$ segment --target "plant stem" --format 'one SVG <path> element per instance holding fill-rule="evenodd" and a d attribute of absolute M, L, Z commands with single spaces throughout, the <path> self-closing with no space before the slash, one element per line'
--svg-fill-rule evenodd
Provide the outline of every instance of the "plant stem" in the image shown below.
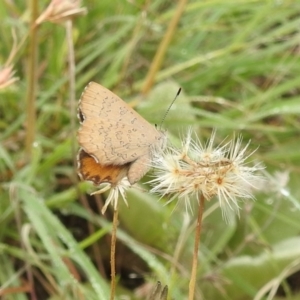
<path fill-rule="evenodd" d="M 113 224 L 111 238 L 111 249 L 110 253 L 111 271 L 111 289 L 110 300 L 114 300 L 116 287 L 116 256 L 115 258 L 116 252 L 116 244 L 117 236 L 118 216 L 118 210 L 116 209 L 114 209 L 113 220 Z"/>
<path fill-rule="evenodd" d="M 205 199 L 203 195 L 201 193 L 199 204 L 198 214 L 196 227 L 195 238 L 194 249 L 193 256 L 192 269 L 190 281 L 189 286 L 189 300 L 193 300 L 194 299 L 196 283 L 197 276 L 198 256 L 198 252 L 200 244 L 200 240 L 202 227 L 202 220 L 204 208 Z"/>
<path fill-rule="evenodd" d="M 143 94 L 147 94 L 151 88 L 155 79 L 155 77 L 157 73 L 161 66 L 169 45 L 175 33 L 176 28 L 179 21 L 184 10 L 187 0 L 179 0 L 179 2 L 173 17 L 170 22 L 167 31 L 162 40 L 159 46 L 152 63 L 149 70 L 142 88 L 142 92 Z"/>
<path fill-rule="evenodd" d="M 36 20 L 38 16 L 38 5 L 39 1 L 31 0 L 30 3 L 30 8 L 31 16 L 30 20 L 29 39 L 28 62 L 27 67 L 28 87 L 26 96 L 27 100 L 26 109 L 27 116 L 26 125 L 26 135 L 25 146 L 27 158 L 31 160 L 33 142 L 35 138 L 36 114 L 36 107 L 35 102 L 37 86 L 37 64 L 38 42 L 38 38 L 37 33 L 38 27 L 34 25 Z"/>
<path fill-rule="evenodd" d="M 75 170 L 77 169 L 76 147 L 75 143 L 76 137 L 76 106 L 75 83 L 75 61 L 74 46 L 72 34 L 73 28 L 73 24 L 71 19 L 65 22 L 66 33 L 68 49 L 68 70 L 69 74 L 68 78 L 69 82 L 69 96 L 70 114 L 71 136 L 72 141 L 72 145 L 71 147 L 74 169 Z M 75 180 L 77 179 L 76 172 L 76 170 L 75 173 Z"/>

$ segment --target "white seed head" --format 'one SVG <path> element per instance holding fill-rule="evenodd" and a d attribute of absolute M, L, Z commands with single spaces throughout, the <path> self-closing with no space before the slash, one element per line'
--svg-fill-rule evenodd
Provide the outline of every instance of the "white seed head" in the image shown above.
<path fill-rule="evenodd" d="M 251 167 L 247 165 L 246 161 L 252 153 L 247 156 L 246 153 L 249 143 L 244 147 L 242 147 L 242 139 L 239 137 L 225 144 L 214 147 L 215 132 L 214 130 L 208 142 L 204 145 L 198 140 L 192 140 L 192 131 L 189 130 L 187 136 L 182 143 L 182 149 L 178 149 L 173 147 L 169 147 L 164 151 L 162 155 L 153 160 L 152 165 L 155 171 L 154 179 L 150 181 L 153 187 L 151 192 L 159 193 L 161 196 L 170 195 L 171 201 L 178 197 L 180 199 L 184 199 L 187 204 L 194 197 L 202 195 L 209 201 L 214 197 L 218 198 L 222 213 L 226 221 L 230 221 L 230 217 L 234 211 L 239 216 L 239 199 L 253 199 L 252 190 L 255 186 L 255 183 L 261 176 L 256 173 L 263 168 L 259 163 Z"/>

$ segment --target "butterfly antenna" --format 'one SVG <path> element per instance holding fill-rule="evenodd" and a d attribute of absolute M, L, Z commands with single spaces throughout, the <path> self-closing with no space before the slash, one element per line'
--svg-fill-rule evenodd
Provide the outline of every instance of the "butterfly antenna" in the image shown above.
<path fill-rule="evenodd" d="M 166 117 L 168 114 L 172 106 L 179 95 L 180 95 L 181 91 L 181 86 L 178 90 L 176 95 L 166 111 L 164 115 L 160 124 L 160 128 L 162 128 L 162 126 L 166 118 Z"/>

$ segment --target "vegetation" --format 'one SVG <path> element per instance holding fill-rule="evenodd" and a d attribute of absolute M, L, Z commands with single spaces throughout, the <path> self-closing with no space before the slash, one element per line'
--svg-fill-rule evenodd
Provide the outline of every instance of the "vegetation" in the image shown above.
<path fill-rule="evenodd" d="M 36 25 L 35 20 L 47 9 L 48 1 L 0 1 L 0 266 L 0 294 L 5 300 L 44 299 L 109 299 L 110 279 L 110 234 L 112 227 L 112 210 L 100 214 L 106 195 L 88 196 L 95 188 L 76 177 L 77 126 L 75 106 L 87 82 L 95 81 L 110 89 L 126 101 L 151 123 L 159 124 L 180 86 L 182 91 L 163 123 L 172 144 L 177 145 L 191 126 L 204 143 L 216 128 L 216 144 L 241 134 L 245 145 L 251 140 L 248 150 L 254 163 L 261 160 L 265 166 L 264 175 L 267 179 L 255 193 L 256 201 L 241 202 L 240 218 L 235 217 L 230 224 L 224 221 L 217 199 L 213 198 L 205 206 L 197 274 L 196 299 L 299 299 L 300 265 L 300 189 L 299 184 L 300 162 L 299 140 L 300 124 L 300 47 L 300 2 L 295 0 L 270 1 L 264 0 L 234 0 L 154 1 L 84 1 L 71 20 L 54 20 L 47 16 Z M 117 299 L 148 299 L 157 281 L 168 286 L 168 299 L 187 299 L 191 269 L 197 204 L 191 199 L 194 214 L 187 214 L 184 203 L 174 201 L 166 206 L 167 199 L 148 193 L 151 171 L 136 188 L 131 188 L 127 195 L 129 209 L 121 200 L 118 207 L 119 221 L 116 259 L 117 267 Z M 73 66 L 72 49 L 75 56 Z"/>

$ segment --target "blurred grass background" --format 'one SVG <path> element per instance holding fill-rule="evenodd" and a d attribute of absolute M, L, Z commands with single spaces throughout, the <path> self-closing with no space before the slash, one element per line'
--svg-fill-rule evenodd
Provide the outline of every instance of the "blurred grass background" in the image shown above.
<path fill-rule="evenodd" d="M 191 1 L 187 2 L 153 83 L 145 89 L 146 78 L 160 44 L 174 15 L 178 11 L 179 1 L 90 1 L 81 2 L 88 11 L 86 15 L 74 19 L 72 34 L 75 51 L 77 100 L 88 81 L 99 82 L 133 105 L 136 110 L 152 123 L 159 123 L 178 89 L 182 86 L 182 92 L 166 118 L 164 125 L 174 143 L 191 125 L 204 142 L 216 127 L 218 142 L 237 133 L 243 134 L 245 144 L 251 138 L 250 151 L 257 149 L 253 157 L 266 165 L 265 175 L 268 179 L 262 191 L 256 194 L 256 201 L 241 204 L 241 217 L 229 225 L 224 222 L 215 200 L 207 204 L 202 239 L 196 299 L 300 299 L 300 190 L 299 186 L 300 160 L 299 118 L 300 108 L 300 1 L 215 0 Z M 93 190 L 87 183 L 79 183 L 73 165 L 74 129 L 71 125 L 69 93 L 68 52 L 65 26 L 44 22 L 37 29 L 37 91 L 31 107 L 28 102 L 29 86 L 30 4 L 25 1 L 7 1 L 0 1 L 0 66 L 4 67 L 12 50 L 15 39 L 18 46 L 12 62 L 18 81 L 0 91 L 0 294 L 3 299 L 109 299 L 109 251 L 111 223 L 111 214 L 100 215 L 103 197 L 92 198 L 87 195 Z M 130 208 L 120 205 L 119 243 L 117 247 L 118 299 L 146 299 L 157 280 L 169 285 L 169 299 L 187 299 L 187 295 L 193 245 L 194 216 L 186 216 L 184 206 L 164 205 L 165 201 L 138 189 L 131 189 L 128 196 Z M 24 147 L 29 128 L 33 129 L 34 139 L 30 156 Z M 50 2 L 38 1 L 39 15 Z M 36 122 L 27 118 L 29 112 L 36 117 Z"/>

